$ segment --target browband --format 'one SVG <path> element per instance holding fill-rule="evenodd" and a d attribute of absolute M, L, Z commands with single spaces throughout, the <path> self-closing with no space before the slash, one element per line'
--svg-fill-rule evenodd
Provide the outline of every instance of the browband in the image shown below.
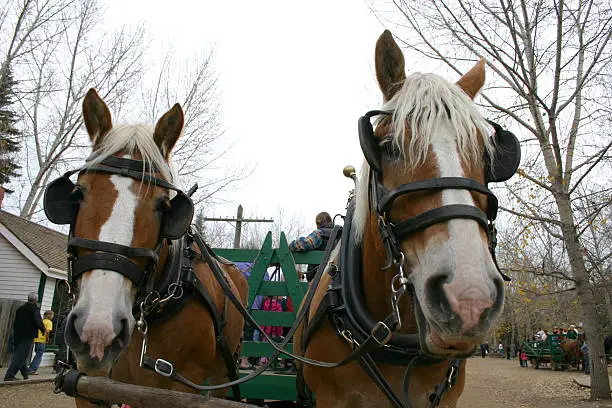
<path fill-rule="evenodd" d="M 461 177 L 442 177 L 431 179 L 423 180 L 401 185 L 391 191 L 384 194 L 380 199 L 378 203 L 377 209 L 380 214 L 388 213 L 393 202 L 398 196 L 413 192 L 440 189 L 467 189 L 479 192 L 488 196 L 490 200 L 487 215 L 491 220 L 495 220 L 498 209 L 498 201 L 495 195 L 484 185 L 472 179 Z"/>

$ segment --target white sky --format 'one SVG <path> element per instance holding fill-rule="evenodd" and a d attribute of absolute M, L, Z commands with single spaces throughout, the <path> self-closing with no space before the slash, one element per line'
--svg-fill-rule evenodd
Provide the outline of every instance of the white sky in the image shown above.
<path fill-rule="evenodd" d="M 320 210 L 333 214 L 343 212 L 351 181 L 342 176 L 343 165 L 352 164 L 359 170 L 362 159 L 358 141 L 357 122 L 360 115 L 379 106 L 381 98 L 375 78 L 373 60 L 375 42 L 384 29 L 363 1 L 355 0 L 294 2 L 290 1 L 196 1 L 106 0 L 106 27 L 144 23 L 152 38 L 151 49 L 173 46 L 179 58 L 201 54 L 213 47 L 217 50 L 214 63 L 218 76 L 222 100 L 223 123 L 226 131 L 223 137 L 234 144 L 230 155 L 225 158 L 228 164 L 250 162 L 256 166 L 254 173 L 233 192 L 222 196 L 230 202 L 207 210 L 208 216 L 232 216 L 239 202 L 244 206 L 245 216 L 274 217 L 281 208 L 285 217 L 296 216 L 307 225 L 314 225 L 314 217 Z"/>

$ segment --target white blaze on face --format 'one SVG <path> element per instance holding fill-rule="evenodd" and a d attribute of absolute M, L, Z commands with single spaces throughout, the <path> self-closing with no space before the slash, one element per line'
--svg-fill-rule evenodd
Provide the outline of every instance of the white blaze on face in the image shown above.
<path fill-rule="evenodd" d="M 82 279 L 79 300 L 85 302 L 76 306 L 82 308 L 87 315 L 81 335 L 81 341 L 89 343 L 91 357 L 98 357 L 101 361 L 104 354 L 104 350 L 120 332 L 122 319 L 127 319 L 130 329 L 133 325 L 131 288 L 132 284 L 122 275 L 114 271 L 96 269 L 91 271 L 88 277 Z M 136 206 L 138 202 L 136 194 L 131 191 L 130 187 L 133 182 L 131 178 L 111 174 L 110 179 L 118 194 L 110 216 L 100 230 L 99 241 L 108 242 L 130 246 L 133 239 Z"/>
<path fill-rule="evenodd" d="M 495 291 L 492 277 L 497 275 L 488 250 L 488 243 L 482 239 L 479 224 L 473 220 L 457 218 L 447 222 L 449 238 L 445 245 L 429 248 L 421 258 L 421 270 L 415 276 L 415 286 L 420 295 L 424 296 L 424 283 L 430 273 L 443 273 L 448 274 L 447 284 L 443 285 L 445 294 L 452 309 L 462 317 L 464 332 L 477 325 L 485 303 L 490 307 L 492 291 Z M 431 147 L 436 157 L 440 173 L 439 177 L 465 177 L 458 151 L 455 132 L 448 119 L 440 121 L 431 136 Z M 476 206 L 472 196 L 468 190 L 454 189 L 444 189 L 442 193 L 442 206 L 457 204 Z"/>

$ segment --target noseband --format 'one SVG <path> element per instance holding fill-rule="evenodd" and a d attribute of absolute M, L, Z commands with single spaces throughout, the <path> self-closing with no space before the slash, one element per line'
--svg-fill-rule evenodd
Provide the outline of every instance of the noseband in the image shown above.
<path fill-rule="evenodd" d="M 68 280 L 70 285 L 74 287 L 74 282 L 85 272 L 95 269 L 103 269 L 117 272 L 133 282 L 138 293 L 142 293 L 149 277 L 157 266 L 159 255 L 164 239 L 177 239 L 185 233 L 191 222 L 194 210 L 192 200 L 179 189 L 167 181 L 155 176 L 158 171 L 146 165 L 143 161 L 110 156 L 95 165 L 70 171 L 51 183 L 45 192 L 44 207 L 47 216 L 53 223 L 70 225 L 68 248 L 69 257 L 68 268 Z M 138 248 L 115 243 L 88 239 L 74 236 L 75 223 L 82 195 L 81 189 L 69 179 L 72 174 L 85 172 L 103 173 L 129 177 L 147 184 L 175 191 L 176 195 L 170 202 L 170 208 L 162 214 L 162 220 L 160 234 L 155 248 Z M 145 266 L 141 267 L 129 258 L 137 258 L 146 260 Z M 78 254 L 78 248 L 92 251 L 80 258 Z"/>

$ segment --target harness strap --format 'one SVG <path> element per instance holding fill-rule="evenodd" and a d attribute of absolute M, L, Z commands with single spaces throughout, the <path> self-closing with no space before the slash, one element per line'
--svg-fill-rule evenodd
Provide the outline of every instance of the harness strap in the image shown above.
<path fill-rule="evenodd" d="M 362 368 L 374 382 L 377 386 L 387 398 L 391 402 L 395 408 L 406 408 L 402 402 L 399 397 L 395 394 L 391 386 L 382 373 L 370 355 L 366 355 L 361 357 L 360 364 Z"/>
<path fill-rule="evenodd" d="M 68 242 L 68 248 L 73 249 L 76 247 L 88 249 L 95 251 L 100 251 L 119 254 L 129 257 L 134 257 L 151 258 L 156 264 L 158 261 L 158 254 L 154 249 L 131 247 L 119 244 L 109 242 L 92 240 L 78 237 L 71 237 Z"/>
<path fill-rule="evenodd" d="M 309 292 L 314 293 L 318 287 L 318 284 L 324 273 L 333 249 L 340 237 L 342 231 L 342 227 L 338 225 L 334 225 L 327 243 L 323 257 L 319 265 L 313 281 L 316 283 L 309 288 Z M 310 331 L 309 318 L 311 301 L 307 303 L 302 303 L 305 305 L 304 324 L 302 335 L 304 351 L 306 349 L 310 335 L 307 333 Z M 321 308 L 326 312 L 328 308 L 319 306 L 313 319 L 317 323 L 325 313 L 321 313 Z M 335 264 L 330 264 L 330 267 L 337 271 L 337 268 Z M 326 295 L 322 301 L 327 301 L 327 295 Z"/>
<path fill-rule="evenodd" d="M 434 408 L 438 406 L 441 400 L 442 396 L 456 384 L 462 363 L 463 363 L 463 359 L 454 359 L 450 364 L 445 377 L 441 383 L 436 387 L 435 392 L 430 395 L 429 398 L 431 404 L 429 408 Z"/>
<path fill-rule="evenodd" d="M 234 355 L 231 351 L 228 343 L 223 331 L 226 321 L 227 306 L 224 309 L 223 314 L 220 314 L 218 309 L 210 296 L 209 292 L 193 272 L 191 282 L 198 293 L 204 299 L 213 319 L 213 323 L 214 327 L 216 344 L 227 369 L 229 381 L 233 381 L 239 378 L 239 374 L 237 362 L 234 358 Z M 234 397 L 240 399 L 240 389 L 238 385 L 232 387 Z M 227 305 L 227 298 L 225 295 L 225 305 Z"/>
<path fill-rule="evenodd" d="M 74 260 L 72 270 L 72 279 L 75 279 L 83 273 L 89 271 L 96 269 L 104 269 L 114 271 L 124 276 L 133 282 L 138 289 L 143 282 L 146 276 L 137 265 L 128 258 L 119 254 L 103 252 L 93 252 L 81 258 Z"/>
<path fill-rule="evenodd" d="M 230 286 L 225 282 L 217 265 L 213 264 L 211 268 L 218 281 L 226 293 L 229 299 L 239 311 L 247 321 L 261 331 L 264 337 L 278 353 L 282 353 L 291 357 L 303 363 L 326 368 L 333 368 L 345 365 L 358 359 L 361 355 L 370 353 L 387 343 L 391 337 L 392 331 L 385 322 L 378 322 L 371 331 L 369 335 L 366 339 L 357 349 L 344 359 L 335 363 L 323 362 L 296 355 L 285 350 L 270 338 L 249 313 L 232 291 Z M 204 257 L 208 263 L 211 254 L 206 249 L 207 247 L 198 234 L 194 234 L 194 238 L 199 247 L 201 244 L 204 248 L 200 247 Z M 301 308 L 300 312 L 296 319 L 293 326 L 287 335 L 287 339 L 291 337 L 304 317 L 305 312 L 305 308 Z M 305 301 L 311 301 L 315 291 L 310 288 L 309 295 Z M 322 272 L 318 270 L 318 274 Z"/>
<path fill-rule="evenodd" d="M 369 336 L 359 347 L 343 360 L 337 363 L 321 362 L 303 357 L 284 350 L 304 317 L 306 308 L 301 308 L 293 325 L 285 338 L 280 345 L 270 338 L 249 313 L 236 296 L 225 279 L 217 264 L 213 260 L 210 249 L 197 232 L 190 232 L 201 252 L 201 256 L 209 265 L 213 274 L 231 302 L 242 315 L 248 323 L 260 330 L 265 339 L 271 344 L 275 351 L 264 366 L 242 378 L 222 384 L 210 386 L 202 386 L 192 382 L 174 371 L 173 363 L 160 359 L 154 360 L 145 356 L 143 360 L 143 367 L 149 369 L 199 391 L 209 391 L 232 387 L 250 380 L 259 375 L 282 353 L 300 362 L 326 368 L 333 368 L 348 364 L 358 359 L 361 355 L 371 353 L 388 342 L 392 332 L 384 322 L 379 322 L 372 330 Z M 319 270 L 317 275 L 304 302 L 310 303 L 322 274 L 323 270 Z"/>
<path fill-rule="evenodd" d="M 484 185 L 472 179 L 461 177 L 441 177 L 437 178 L 412 182 L 408 184 L 404 184 L 383 195 L 379 200 L 377 210 L 381 214 L 390 212 L 393 201 L 402 195 L 409 193 L 428 190 L 445 189 L 464 189 L 476 191 L 489 196 L 489 206 L 487 215 L 492 221 L 496 218 L 498 207 L 498 200 L 491 190 Z"/>
<path fill-rule="evenodd" d="M 81 171 L 90 171 L 107 173 L 120 175 L 125 177 L 129 177 L 146 183 L 153 184 L 160 187 L 179 192 L 182 191 L 165 180 L 154 176 L 149 173 L 143 173 L 142 170 L 134 170 L 123 167 L 117 167 L 109 165 L 106 165 L 107 159 L 106 159 L 98 165 L 92 166 Z"/>
<path fill-rule="evenodd" d="M 430 226 L 443 222 L 454 219 L 462 218 L 475 220 L 483 227 L 485 231 L 489 231 L 487 215 L 481 210 L 475 206 L 460 204 L 451 204 L 424 212 L 399 223 L 392 227 L 392 231 L 398 241 L 416 232 L 421 231 Z"/>

